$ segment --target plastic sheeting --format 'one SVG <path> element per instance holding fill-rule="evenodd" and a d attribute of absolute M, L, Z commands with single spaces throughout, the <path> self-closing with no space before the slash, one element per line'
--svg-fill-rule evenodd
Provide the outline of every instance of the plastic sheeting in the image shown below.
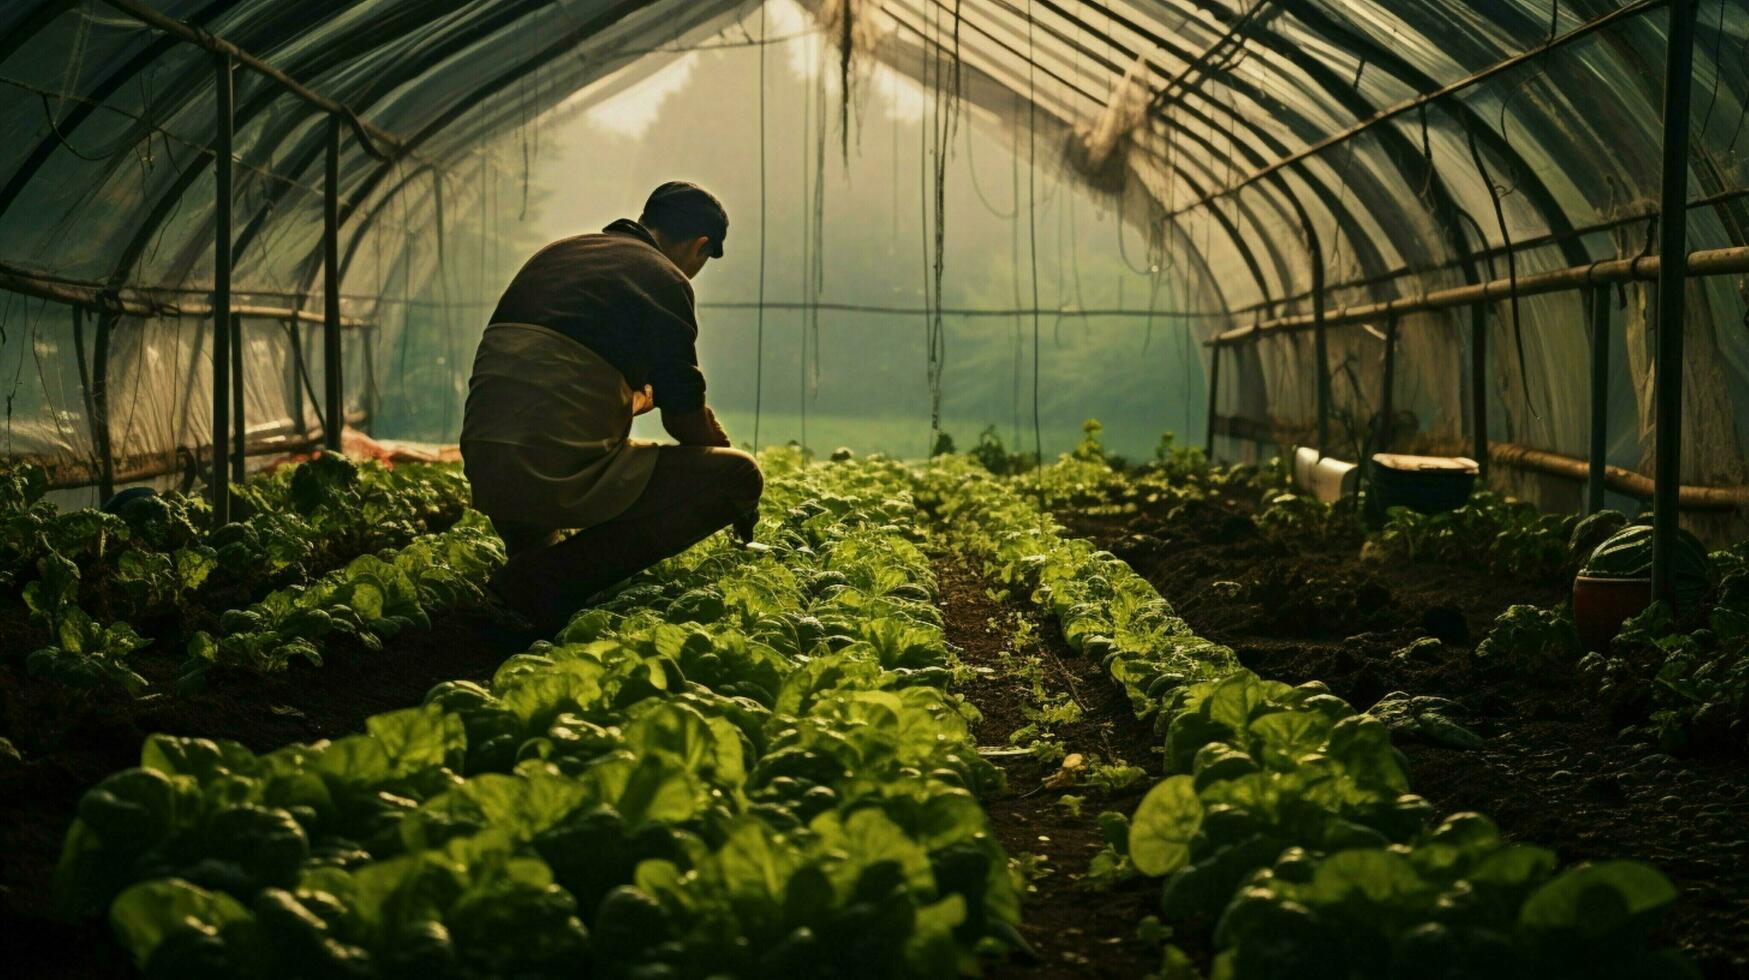
<path fill-rule="evenodd" d="M 1656 247 L 1666 9 L 1665 3 L 1540 0 L 1418 4 L 1282 0 L 1061 3 L 1054 0 L 891 0 L 867 9 L 888 28 L 873 53 L 933 88 L 943 85 L 942 60 L 962 59 L 966 99 L 1062 147 L 1061 158 L 1083 167 L 1107 158 L 1112 127 L 1130 122 L 1136 76 L 1146 78 L 1149 106 L 1123 140 L 1124 171 L 1114 183 L 1108 163 L 1087 176 L 1114 191 L 1130 220 L 1152 230 L 1157 258 L 1196 305 L 1229 313 L 1206 334 L 1310 310 L 1313 264 L 1321 258 L 1330 309 L 1643 253 Z M 1486 367 L 1491 439 L 1583 458 L 1588 450 L 1590 329 L 1585 294 L 1574 290 L 1489 305 Z M 1687 223 L 1691 250 L 1743 245 L 1748 224 L 1749 9 L 1738 0 L 1702 0 L 1698 10 Z M 1683 482 L 1733 487 L 1749 483 L 1749 289 L 1740 275 L 1690 281 Z M 1470 308 L 1406 315 L 1397 324 L 1393 447 L 1467 452 L 1469 445 Z M 1313 336 L 1299 332 L 1223 350 L 1219 413 L 1281 439 L 1311 442 L 1317 417 Z M 1652 283 L 1611 290 L 1610 464 L 1651 472 Z M 1333 445 L 1324 448 L 1351 459 L 1372 445 L 1383 397 L 1385 321 L 1329 329 Z M 1571 482 L 1497 470 L 1496 481 L 1553 506 L 1578 507 L 1580 488 Z M 1222 440 L 1227 455 L 1255 452 L 1251 442 Z M 839 5 L 815 1 L 811 6 L 830 21 Z"/>
<path fill-rule="evenodd" d="M 340 163 L 344 313 L 371 326 L 345 331 L 347 415 L 362 421 L 407 379 L 380 375 L 381 367 L 443 366 L 449 385 L 466 376 L 463 343 L 404 302 L 441 274 L 456 305 L 481 304 L 479 279 L 457 269 L 454 239 L 495 234 L 490 208 L 513 213 L 526 192 L 526 157 L 556 107 L 607 92 L 636 76 L 640 54 L 709 32 L 735 5 L 687 0 L 500 0 L 152 0 L 153 8 L 230 42 L 401 139 L 403 150 L 379 160 L 344 127 Z M 0 269 L 84 285 L 146 287 L 157 301 L 205 303 L 211 294 L 214 227 L 214 54 L 154 30 L 103 2 L 31 2 L 0 6 Z M 3 452 L 65 465 L 72 478 L 95 474 L 97 452 L 88 382 L 104 378 L 115 472 L 123 481 L 177 455 L 186 471 L 196 449 L 210 443 L 211 318 L 84 315 L 82 361 L 69 305 L 0 292 L 0 369 L 9 383 Z M 320 313 L 326 113 L 241 66 L 235 74 L 235 302 Z M 246 416 L 252 437 L 286 437 L 320 427 L 321 326 L 250 317 L 243 322 Z"/>
<path fill-rule="evenodd" d="M 1126 220 L 1148 231 L 1160 271 L 1209 333 L 1309 310 L 1315 260 L 1333 308 L 1645 252 L 1655 244 L 1666 4 L 1652 0 L 1492 0 L 1488 3 L 1303 0 L 803 0 L 832 36 L 855 39 L 850 71 L 877 57 L 945 97 L 962 96 L 1011 129 L 1023 128 L 1067 168 L 1096 161 L 1093 183 L 1111 192 Z M 453 275 L 456 306 L 487 301 L 438 247 L 444 214 L 505 212 L 525 193 L 519 160 L 554 106 L 575 106 L 639 76 L 639 53 L 709 32 L 746 5 L 692 0 L 177 0 L 157 8 L 228 39 L 406 140 L 413 152 L 380 162 L 347 134 L 342 165 L 347 312 L 377 325 L 348 333 L 352 409 L 389 413 L 409 382 L 456 384 L 466 374 L 445 316 L 404 303 L 435 276 Z M 211 287 L 211 56 L 146 29 L 98 1 L 7 4 L 0 26 L 0 263 L 72 279 L 207 291 Z M 325 119 L 276 87 L 243 71 L 238 78 L 238 299 L 319 310 L 320 181 Z M 1491 439 L 1577 456 L 1587 451 L 1589 330 L 1584 294 L 1568 291 L 1489 305 L 1487 374 Z M 1701 0 L 1695 58 L 1688 235 L 1693 250 L 1744 244 L 1748 233 L 1749 10 L 1738 0 Z M 1749 341 L 1742 276 L 1693 280 L 1689 300 L 1684 482 L 1735 486 L 1749 483 Z M 82 373 L 66 306 L 16 296 L 1 300 L 0 369 L 13 379 L 4 451 L 88 460 L 94 449 L 79 378 L 93 373 L 97 326 L 88 316 Z M 143 323 L 125 317 L 114 326 L 111 434 L 118 457 L 199 444 L 207 406 L 201 320 Z M 1405 315 L 1396 325 L 1395 448 L 1468 447 L 1470 310 Z M 1305 333 L 1271 337 L 1224 352 L 1218 412 L 1300 439 L 1315 426 L 1313 339 Z M 1652 444 L 1650 284 L 1612 290 L 1609 462 L 1647 472 Z M 1331 329 L 1328 360 L 1338 454 L 1364 449 L 1384 400 L 1382 322 Z M 316 424 L 281 324 L 248 326 L 250 421 L 295 429 Z M 1496 472 L 1497 478 L 1550 505 L 1575 505 L 1573 484 Z M 1487 79 L 1426 98 L 1483 71 Z"/>

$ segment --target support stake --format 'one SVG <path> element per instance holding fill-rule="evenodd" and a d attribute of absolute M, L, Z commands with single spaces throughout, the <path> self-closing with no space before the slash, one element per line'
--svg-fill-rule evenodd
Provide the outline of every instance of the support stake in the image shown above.
<path fill-rule="evenodd" d="M 1391 317 L 1386 324 L 1381 400 L 1373 452 L 1389 451 L 1395 427 L 1394 391 L 1395 383 L 1398 324 L 1396 317 Z"/>
<path fill-rule="evenodd" d="M 1487 307 L 1483 302 L 1471 304 L 1471 392 L 1472 453 L 1484 482 L 1489 466 L 1488 401 L 1487 373 L 1488 361 L 1487 349 L 1488 329 Z"/>
<path fill-rule="evenodd" d="M 1693 44 L 1698 0 L 1672 0 L 1670 7 L 1665 82 L 1661 199 L 1660 248 L 1655 390 L 1655 448 L 1652 587 L 1654 597 L 1674 600 L 1672 563 L 1679 525 L 1682 405 L 1687 252 L 1686 219 Z"/>
<path fill-rule="evenodd" d="M 1591 350 L 1589 464 L 1587 483 L 1587 513 L 1595 514 L 1604 508 L 1606 486 L 1610 348 L 1610 290 L 1606 287 L 1599 287 L 1589 293 L 1592 346 Z"/>
<path fill-rule="evenodd" d="M 212 380 L 212 422 L 210 482 L 212 494 L 212 520 L 215 528 L 229 522 L 230 506 L 229 468 L 226 461 L 231 428 L 231 340 L 233 200 L 234 79 L 232 62 L 228 55 L 215 55 L 216 137 L 214 151 L 215 173 L 215 215 Z"/>
<path fill-rule="evenodd" d="M 304 372 L 303 341 L 301 323 L 295 319 L 286 322 L 292 359 L 291 368 L 291 379 L 292 417 L 295 431 L 301 435 L 307 432 L 303 382 Z"/>
<path fill-rule="evenodd" d="M 340 451 L 344 422 L 342 372 L 341 319 L 338 236 L 339 220 L 339 164 L 341 125 L 338 117 L 330 116 L 329 123 L 324 194 L 323 260 L 324 264 L 324 355 L 325 407 L 324 446 L 331 451 Z"/>
<path fill-rule="evenodd" d="M 234 313 L 230 318 L 231 354 L 232 424 L 233 432 L 231 454 L 231 478 L 234 483 L 242 483 L 246 476 L 247 431 L 244 404 L 244 375 L 242 337 L 242 317 Z"/>
<path fill-rule="evenodd" d="M 1205 441 L 1205 456 L 1213 460 L 1217 419 L 1221 353 L 1223 348 L 1216 346 L 1211 349 L 1211 362 L 1209 380 L 1206 437 Z"/>
<path fill-rule="evenodd" d="M 1329 371 L 1327 335 L 1325 320 L 1325 271 L 1320 242 L 1315 229 L 1308 219 L 1305 223 L 1311 265 L 1314 345 L 1316 372 L 1317 450 L 1320 459 L 1329 453 L 1329 421 L 1331 409 L 1331 383 Z"/>
<path fill-rule="evenodd" d="M 110 312 L 100 312 L 98 318 L 92 368 L 92 424 L 99 454 L 100 469 L 98 485 L 101 498 L 106 502 L 115 492 L 115 470 L 109 422 L 108 365 L 115 314 Z"/>

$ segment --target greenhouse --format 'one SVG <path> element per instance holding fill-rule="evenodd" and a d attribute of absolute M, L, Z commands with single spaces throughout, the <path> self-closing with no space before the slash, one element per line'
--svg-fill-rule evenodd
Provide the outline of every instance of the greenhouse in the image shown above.
<path fill-rule="evenodd" d="M 8 976 L 329 978 L 1152 977 L 1168 980 L 1749 977 L 1749 7 L 1739 0 L 352 0 L 9 0 L 0 13 L 0 203 L 0 927 Z"/>

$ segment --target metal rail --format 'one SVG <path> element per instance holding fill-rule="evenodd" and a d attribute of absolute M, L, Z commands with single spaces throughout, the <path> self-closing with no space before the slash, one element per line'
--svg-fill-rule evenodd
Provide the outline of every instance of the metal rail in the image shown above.
<path fill-rule="evenodd" d="M 0 289 L 111 315 L 155 319 L 205 319 L 214 315 L 210 289 L 198 291 L 208 301 L 169 301 L 147 298 L 156 293 L 194 294 L 197 290 L 180 288 L 172 290 L 133 286 L 110 287 L 96 282 L 46 277 L 0 262 Z M 311 323 L 325 323 L 322 315 L 292 307 L 232 303 L 231 313 L 246 318 Z M 342 326 L 349 329 L 367 329 L 376 326 L 373 321 L 351 316 L 342 318 Z M 244 292 L 248 295 L 266 296 L 271 293 Z"/>
<path fill-rule="evenodd" d="M 1662 265 L 1659 255 L 1609 260 L 1519 276 L 1515 280 L 1504 278 L 1389 300 L 1328 310 L 1324 318 L 1327 326 L 1350 325 L 1379 321 L 1392 317 L 1507 299 L 1515 288 L 1519 296 L 1537 295 L 1610 283 L 1660 280 Z M 1204 342 L 1208 345 L 1232 345 L 1253 342 L 1271 336 L 1301 332 L 1313 328 L 1314 316 L 1309 313 L 1286 316 L 1226 331 Z M 1749 246 L 1724 247 L 1688 253 L 1685 274 L 1690 277 L 1749 273 Z"/>
<path fill-rule="evenodd" d="M 131 483 L 202 470 L 212 463 L 212 446 L 201 445 L 196 447 L 183 446 L 126 455 L 116 461 L 107 476 L 112 482 Z M 294 419 L 251 434 L 245 448 L 245 457 L 269 456 L 314 450 L 323 446 L 324 437 L 321 429 L 303 432 L 297 431 Z M 17 458 L 42 466 L 47 476 L 49 488 L 60 490 L 99 486 L 106 477 L 102 461 L 72 461 L 53 457 L 25 455 Z M 346 416 L 345 425 L 357 427 L 369 418 L 363 411 L 355 411 Z M 109 493 L 100 489 L 100 494 L 107 497 Z"/>
<path fill-rule="evenodd" d="M 1607 439 L 1609 417 L 1608 406 L 1611 328 L 1610 291 L 1606 286 L 1598 286 L 1589 293 L 1590 306 L 1591 350 L 1589 448 L 1590 466 L 1587 483 L 1586 508 L 1588 513 L 1595 513 L 1605 508 Z"/>
<path fill-rule="evenodd" d="M 1380 111 L 1372 116 L 1260 168 L 1254 169 L 1236 181 L 1167 213 L 1166 218 L 1173 218 L 1228 196 L 1283 168 L 1318 155 L 1401 115 L 1438 102 L 1476 84 L 1511 70 L 1604 28 L 1667 4 L 1674 0 L 1637 0 L 1632 3 L 1586 22 L 1568 32 L 1431 91 L 1423 93 Z"/>
<path fill-rule="evenodd" d="M 229 52 L 220 52 L 213 56 L 215 76 L 215 152 L 214 283 L 212 325 L 212 442 L 215 456 L 228 455 L 231 397 L 230 385 L 232 312 L 231 307 L 233 188 L 234 67 Z M 216 528 L 230 522 L 230 469 L 222 460 L 215 458 L 210 477 L 212 526 Z"/>
<path fill-rule="evenodd" d="M 1658 271 L 1658 308 L 1655 374 L 1655 457 L 1654 462 L 1652 596 L 1675 601 L 1673 564 L 1680 525 L 1679 507 L 1686 286 L 1684 271 L 1675 261 L 1661 265 Z M 1693 48 L 1698 0 L 1672 0 L 1667 34 L 1663 120 L 1661 211 L 1676 215 L 1687 198 Z M 1687 220 L 1661 221 L 1659 256 L 1687 256 Z"/>
<path fill-rule="evenodd" d="M 408 142 L 400 136 L 360 118 L 352 109 L 337 101 L 317 93 L 262 59 L 230 42 L 161 12 L 137 0 L 102 0 L 109 6 L 149 26 L 231 60 L 272 80 L 293 96 L 347 122 L 368 154 L 381 161 L 409 152 Z M 378 143 L 386 145 L 388 150 L 379 149 Z"/>
<path fill-rule="evenodd" d="M 1581 483 L 1589 480 L 1590 464 L 1588 460 L 1508 442 L 1493 442 L 1489 448 L 1489 457 L 1495 465 L 1523 472 L 1533 472 Z M 1310 427 L 1288 427 L 1239 416 L 1211 415 L 1211 431 L 1217 435 L 1256 443 L 1286 446 L 1302 443 L 1312 435 Z M 1680 510 L 1715 512 L 1749 510 L 1749 486 L 1717 486 L 1685 485 L 1680 488 L 1679 503 Z M 1605 485 L 1611 491 L 1640 500 L 1650 500 L 1654 494 L 1654 481 L 1643 474 L 1617 466 L 1605 466 Z M 1422 451 L 1440 454 L 1454 454 L 1463 450 L 1459 444 L 1421 447 Z"/>
<path fill-rule="evenodd" d="M 324 224 L 322 244 L 325 295 L 323 340 L 324 362 L 324 419 L 343 418 L 342 351 L 340 336 L 340 290 L 338 234 L 339 226 L 339 180 L 340 131 L 338 119 L 331 115 L 326 152 L 324 197 Z M 331 425 L 327 429 L 326 448 L 338 451 L 341 447 L 341 426 Z"/>

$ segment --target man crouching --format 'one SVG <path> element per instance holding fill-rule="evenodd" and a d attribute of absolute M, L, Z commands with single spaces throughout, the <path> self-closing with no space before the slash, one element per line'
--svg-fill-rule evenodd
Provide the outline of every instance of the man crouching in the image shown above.
<path fill-rule="evenodd" d="M 690 182 L 669 182 L 653 191 L 639 220 L 618 219 L 601 232 L 564 239 L 539 251 L 517 274 L 501 299 L 477 348 L 459 445 L 476 507 L 490 518 L 506 543 L 510 561 L 491 581 L 493 592 L 545 634 L 555 633 L 596 593 L 732 524 L 742 541 L 750 540 L 764 479 L 750 455 L 735 450 L 705 400 L 705 383 L 696 356 L 697 321 L 690 279 L 722 252 L 729 220 L 716 198 Z M 660 408 L 663 427 L 680 445 L 663 445 L 629 438 L 633 416 Z"/>

